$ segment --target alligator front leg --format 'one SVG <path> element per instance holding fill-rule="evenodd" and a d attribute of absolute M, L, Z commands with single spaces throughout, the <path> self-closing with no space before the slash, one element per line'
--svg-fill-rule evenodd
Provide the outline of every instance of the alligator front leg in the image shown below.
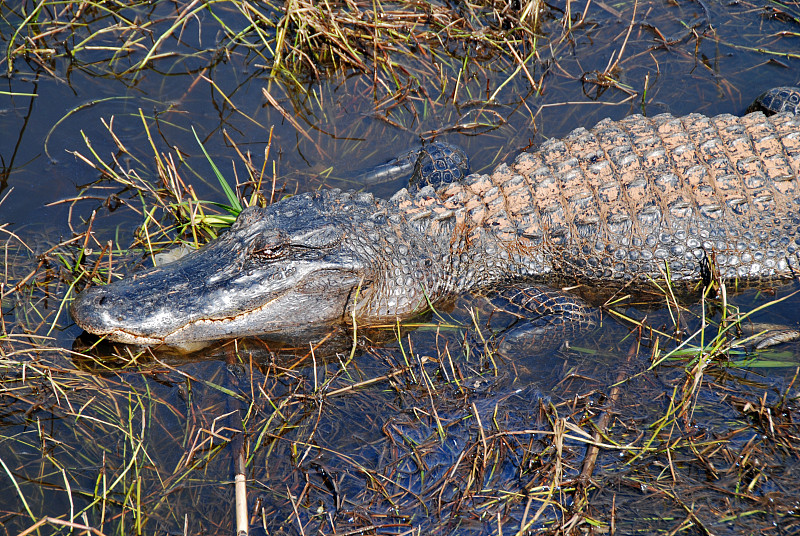
<path fill-rule="evenodd" d="M 521 351 L 527 353 L 554 350 L 576 338 L 580 338 L 589 330 L 593 329 L 599 321 L 599 311 L 574 294 L 562 290 L 541 286 L 509 285 L 488 293 L 486 297 L 492 304 L 495 313 L 500 312 L 507 314 L 513 319 L 510 324 L 495 336 L 499 342 L 498 350 L 505 355 L 519 355 Z"/>

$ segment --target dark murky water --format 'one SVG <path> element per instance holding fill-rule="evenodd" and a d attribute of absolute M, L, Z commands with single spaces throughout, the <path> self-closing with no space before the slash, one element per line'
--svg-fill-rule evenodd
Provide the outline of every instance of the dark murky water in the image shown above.
<path fill-rule="evenodd" d="M 601 451 L 594 473 L 596 485 L 580 526 L 599 532 L 669 532 L 685 523 L 689 533 L 797 532 L 797 428 L 787 428 L 794 444 L 773 430 L 797 419 L 796 396 L 794 346 L 768 356 L 784 366 L 751 368 L 707 365 L 708 378 L 693 401 L 694 409 L 660 428 L 692 366 L 686 359 L 648 370 L 654 345 L 649 337 L 641 348 L 623 325 L 611 319 L 570 350 L 510 356 L 489 355 L 466 306 L 415 331 L 373 333 L 350 355 L 348 333 L 310 355 L 305 346 L 281 352 L 258 341 L 241 342 L 243 362 L 231 365 L 231 345 L 187 356 L 164 355 L 119 373 L 119 363 L 30 348 L 23 338 L 3 337 L 5 394 L 0 411 L 0 521 L 6 534 L 18 533 L 44 516 L 67 518 L 85 510 L 86 523 L 106 533 L 148 533 L 232 532 L 229 439 L 243 426 L 227 415 L 241 411 L 249 445 L 249 495 L 253 527 L 265 524 L 272 533 L 344 532 L 373 526 L 376 533 L 450 533 L 513 534 L 548 500 L 532 529 L 548 530 L 575 510 L 572 489 L 553 489 L 545 477 L 556 465 L 567 480 L 578 477 L 587 447 L 574 429 L 560 452 L 546 432 L 561 421 L 582 426 L 605 410 L 613 383 L 626 379 L 613 407 L 615 432 L 603 442 L 652 447 L 641 458 L 619 447 Z M 251 46 L 225 38 L 219 20 L 236 32 L 248 26 L 240 12 L 222 3 L 196 13 L 177 39 L 171 36 L 158 51 L 165 54 L 142 71 L 125 72 L 144 58 L 153 38 L 165 31 L 176 6 L 159 2 L 117 12 L 116 16 L 156 22 L 146 33 L 110 32 L 70 58 L 29 55 L 15 58 L 12 75 L 0 78 L 0 229 L 3 233 L 7 290 L 37 267 L 37 255 L 84 228 L 95 211 L 93 229 L 100 243 L 113 238 L 125 249 L 142 220 L 140 199 L 120 185 L 103 180 L 73 153 L 91 156 L 86 140 L 105 163 L 113 157 L 148 180 L 156 177 L 152 143 L 161 155 L 180 151 L 182 176 L 203 199 L 224 200 L 191 129 L 229 180 L 247 177 L 231 141 L 260 168 L 273 130 L 266 176 L 276 175 L 281 194 L 330 186 L 361 188 L 347 178 L 435 134 L 465 147 L 476 171 L 486 172 L 528 146 L 607 117 L 619 118 L 631 113 L 740 113 L 765 88 L 800 83 L 800 9 L 796 4 L 708 3 L 711 26 L 688 30 L 704 16 L 699 3 L 649 2 L 588 5 L 585 22 L 562 40 L 565 4 L 546 6 L 537 55 L 525 64 L 537 87 L 500 56 L 447 43 L 429 61 L 423 53 L 396 59 L 413 76 L 403 80 L 338 71 L 297 80 L 271 72 L 269 51 L 250 34 Z M 50 334 L 46 346 L 71 349 L 81 332 L 65 315 L 60 300 L 69 289 L 55 280 L 22 296 L 37 304 L 29 308 L 18 295 L 3 298 L 3 318 L 9 330 L 20 322 L 40 335 Z M 75 50 L 112 16 L 98 11 L 90 25 L 47 43 Z M 761 321 L 798 324 L 796 299 L 758 313 Z M 0 42 L 8 48 L 23 5 L 1 6 Z M 630 93 L 590 82 L 618 57 L 617 79 Z M 673 323 L 668 308 L 631 311 L 665 331 Z M 392 378 L 323 400 L 314 394 L 327 381 L 324 392 L 387 375 Z M 54 364 L 79 371 L 57 389 L 51 380 Z M 265 90 L 296 120 L 302 133 L 266 101 Z M 767 300 L 752 293 L 737 298 L 747 311 Z M 110 123 L 129 153 L 121 155 L 103 122 Z M 98 45 L 120 46 L 127 38 L 131 53 L 116 55 Z M 396 182 L 374 190 L 386 196 L 402 185 Z M 767 415 L 767 406 L 784 408 L 784 415 Z M 30 361 L 30 369 L 20 370 L 15 360 Z M 572 4 L 573 20 L 586 6 Z M 689 319 L 687 333 L 693 333 L 699 321 Z M 485 54 L 477 63 L 462 56 Z M 677 39 L 667 46 L 658 34 Z M 682 445 L 667 455 L 672 440 Z"/>

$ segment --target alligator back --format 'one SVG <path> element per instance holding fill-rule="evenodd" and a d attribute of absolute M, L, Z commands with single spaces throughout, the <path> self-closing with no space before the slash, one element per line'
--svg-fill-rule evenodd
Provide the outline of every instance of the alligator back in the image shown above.
<path fill-rule="evenodd" d="M 722 115 L 711 118 L 697 114 L 677 118 L 667 113 L 650 118 L 635 114 L 619 121 L 603 120 L 591 130 L 579 128 L 562 139 L 546 141 L 538 150 L 522 153 L 511 166 L 501 165 L 490 175 L 472 175 L 460 182 L 438 188 L 438 203 L 426 202 L 424 191 L 407 211 L 432 213 L 432 228 L 452 214 L 451 230 L 466 229 L 469 243 L 486 243 L 490 234 L 490 255 L 499 248 L 507 253 L 516 274 L 534 276 L 554 273 L 586 280 L 613 280 L 643 278 L 669 273 L 672 279 L 698 279 L 710 260 L 725 277 L 752 279 L 790 278 L 797 267 L 800 247 L 800 117 L 783 113 L 768 118 L 759 112 L 741 117 Z"/>

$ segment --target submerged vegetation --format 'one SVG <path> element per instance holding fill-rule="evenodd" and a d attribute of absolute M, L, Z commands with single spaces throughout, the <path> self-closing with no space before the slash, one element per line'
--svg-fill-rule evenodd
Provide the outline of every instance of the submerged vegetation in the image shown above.
<path fill-rule="evenodd" d="M 476 171 L 490 168 L 542 137 L 629 113 L 741 111 L 760 90 L 752 81 L 763 76 L 769 86 L 800 81 L 800 9 L 790 1 L 717 7 L 695 2 L 386 1 L 380 0 L 249 2 L 243 0 L 66 2 L 21 0 L 0 5 L 3 137 L 15 143 L 0 146 L 0 229 L 4 271 L 0 287 L 0 534 L 184 534 L 230 532 L 243 524 L 254 534 L 791 534 L 800 528 L 797 467 L 800 448 L 797 345 L 757 349 L 747 335 L 797 323 L 789 289 L 734 294 L 735 282 L 721 281 L 688 306 L 670 286 L 654 281 L 655 298 L 643 304 L 626 295 L 604 306 L 602 327 L 553 351 L 521 350 L 511 356 L 499 350 L 497 312 L 478 295 L 410 323 L 367 332 L 354 325 L 308 341 L 235 340 L 190 353 L 114 345 L 81 336 L 67 315 L 68 302 L 86 284 L 102 284 L 149 262 L 159 250 L 199 246 L 216 236 L 244 206 L 269 204 L 298 191 L 330 186 L 355 187 L 352 171 L 383 161 L 411 143 L 440 136 L 457 138 L 471 153 Z M 241 473 L 246 484 L 242 514 L 236 521 L 234 480 Z M 51 180 L 28 199 L 19 193 L 46 176 Z"/>

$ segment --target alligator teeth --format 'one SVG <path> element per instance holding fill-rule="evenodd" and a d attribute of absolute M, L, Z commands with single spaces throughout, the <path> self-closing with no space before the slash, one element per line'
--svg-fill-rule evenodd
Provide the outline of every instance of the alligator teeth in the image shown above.
<path fill-rule="evenodd" d="M 388 216 L 388 211 L 387 209 L 383 209 L 374 213 L 370 216 L 371 219 L 375 219 L 380 217 L 384 217 L 384 218 Z"/>
<path fill-rule="evenodd" d="M 184 325 L 176 329 L 164 337 L 164 341 L 169 342 L 174 339 L 177 334 L 198 326 L 208 326 L 213 325 L 217 326 L 229 324 L 241 319 L 242 318 L 259 312 L 263 310 L 271 304 L 273 300 L 270 300 L 258 307 L 251 310 L 246 311 L 234 316 L 226 318 L 207 318 L 195 320 Z"/>
<path fill-rule="evenodd" d="M 408 221 L 411 222 L 417 221 L 421 219 L 427 218 L 431 216 L 431 212 L 429 209 L 428 211 L 424 211 L 416 214 L 410 217 Z"/>
<path fill-rule="evenodd" d="M 434 221 L 440 221 L 453 217 L 455 213 L 454 210 L 450 209 L 443 212 L 437 213 L 433 218 Z"/>

